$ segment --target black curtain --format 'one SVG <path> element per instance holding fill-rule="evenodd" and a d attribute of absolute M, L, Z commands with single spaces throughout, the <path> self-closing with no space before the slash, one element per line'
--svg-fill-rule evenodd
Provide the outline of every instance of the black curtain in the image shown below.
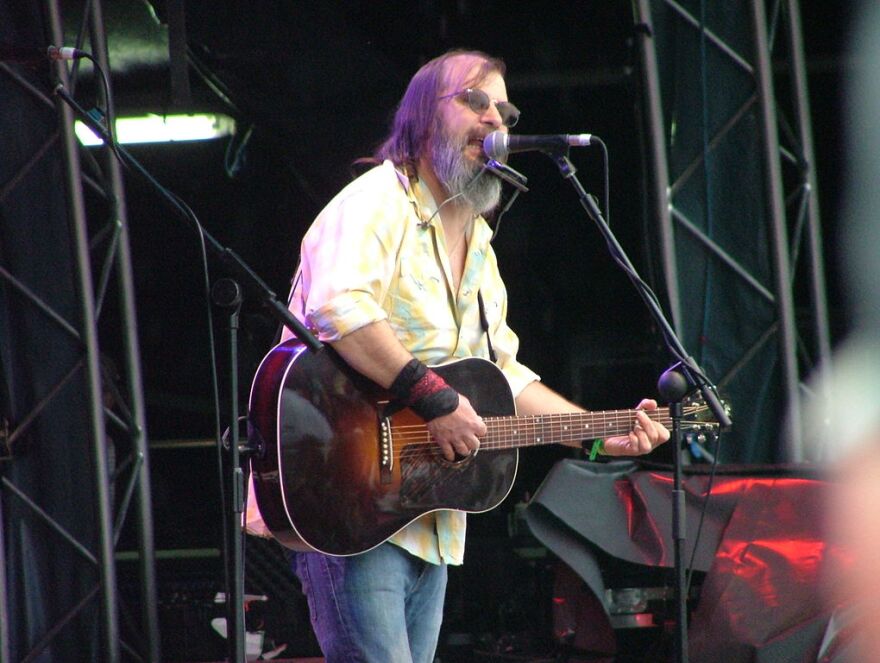
<path fill-rule="evenodd" d="M 674 209 L 719 249 L 710 251 L 682 222 L 674 220 L 676 265 L 681 302 L 681 338 L 685 346 L 732 406 L 736 426 L 724 436 L 719 458 L 727 462 L 766 463 L 780 461 L 784 451 L 779 432 L 784 405 L 778 334 L 771 331 L 778 316 L 776 304 L 751 283 L 760 283 L 766 291 L 774 291 L 768 204 L 765 188 L 760 107 L 757 102 L 755 77 L 731 53 L 754 66 L 754 47 L 750 0 L 715 2 L 687 0 L 678 4 L 731 50 L 726 52 L 665 2 L 658 0 L 651 7 L 660 82 L 671 195 Z M 751 282 L 720 259 L 718 250 L 733 260 L 752 278 Z M 647 231 L 656 233 L 656 224 L 649 221 Z"/>

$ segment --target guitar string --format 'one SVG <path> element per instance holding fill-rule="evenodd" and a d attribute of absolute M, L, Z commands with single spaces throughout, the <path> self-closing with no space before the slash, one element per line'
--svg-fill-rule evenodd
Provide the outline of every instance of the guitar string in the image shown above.
<path fill-rule="evenodd" d="M 441 450 L 431 438 L 425 425 L 412 424 L 400 427 L 409 429 L 408 433 L 395 435 L 395 427 L 392 425 L 392 440 L 396 439 L 401 445 L 396 446 L 392 455 L 395 460 L 401 464 L 401 482 L 407 482 L 407 490 L 411 495 L 417 491 L 423 494 L 450 478 L 449 474 L 436 465 L 422 465 L 421 469 L 426 470 L 426 475 L 420 477 L 417 483 L 412 476 L 404 477 L 404 471 L 413 472 L 413 467 L 405 468 L 402 464 L 405 455 L 411 456 L 418 455 L 424 460 L 432 461 L 438 457 L 443 458 Z M 538 415 L 534 417 L 527 417 L 519 421 L 522 429 L 540 429 L 545 432 L 548 426 L 552 429 L 562 427 L 566 428 L 570 426 L 571 413 L 564 413 L 557 415 Z M 627 430 L 634 417 L 634 411 L 627 411 L 604 412 L 605 424 L 612 418 L 614 426 L 612 431 L 606 431 L 606 434 L 621 434 Z M 509 417 L 489 417 L 484 420 L 489 430 L 486 437 L 492 437 L 493 432 L 502 434 L 513 427 Z M 533 446 L 547 443 L 542 440 L 545 436 L 541 434 L 528 441 L 517 440 L 517 446 Z M 651 413 L 654 420 L 663 422 L 665 414 L 668 421 L 668 413 L 661 412 Z M 503 441 L 497 445 L 491 445 L 480 448 L 484 450 L 505 449 Z M 580 439 L 579 430 L 567 430 L 570 439 Z M 554 436 L 552 431 L 545 437 L 553 437 L 555 441 L 565 440 L 566 436 L 559 434 Z M 418 441 L 407 443 L 405 439 L 413 439 Z"/>
<path fill-rule="evenodd" d="M 571 424 L 565 422 L 569 414 L 565 413 L 560 415 L 537 415 L 533 418 L 524 418 L 516 429 L 527 431 L 522 434 L 516 432 L 511 435 L 509 417 L 485 418 L 489 430 L 483 440 L 490 440 L 483 449 L 488 450 L 510 448 L 506 443 L 513 441 L 513 447 L 536 446 L 568 440 L 585 439 L 590 435 L 583 435 L 578 426 L 565 431 Z M 436 443 L 430 435 L 425 424 L 410 424 L 391 427 L 392 439 L 395 444 L 394 456 L 398 458 L 407 449 L 417 449 L 421 447 L 436 447 Z M 611 426 L 611 430 L 605 429 L 604 435 L 625 434 L 629 429 L 628 424 L 632 421 L 633 411 L 614 411 L 614 417 L 606 417 L 603 423 Z M 665 425 L 671 425 L 671 419 L 667 413 L 660 412 L 650 418 Z M 527 438 L 538 429 L 543 432 L 533 440 Z M 553 442 L 546 442 L 543 438 L 553 438 Z"/>
<path fill-rule="evenodd" d="M 401 466 L 401 482 L 407 482 L 408 490 L 411 494 L 418 490 L 423 496 L 433 488 L 448 480 L 451 475 L 432 463 L 437 458 L 444 459 L 441 449 L 431 437 L 425 424 L 410 424 L 390 427 L 395 446 L 392 456 Z M 581 439 L 579 427 L 570 425 L 572 416 L 582 419 L 583 413 L 562 413 L 555 415 L 539 415 L 517 419 L 518 429 L 539 429 L 543 432 L 525 443 L 520 435 L 513 448 L 548 444 L 543 439 L 552 437 L 554 443 L 569 439 Z M 594 418 L 602 418 L 605 425 L 612 423 L 612 431 L 605 430 L 605 435 L 625 433 L 634 418 L 636 410 L 619 410 L 597 413 Z M 492 438 L 494 433 L 501 436 L 501 440 L 480 448 L 487 451 L 505 449 L 503 434 L 507 428 L 508 435 L 515 424 L 511 422 L 511 417 L 487 417 L 484 421 L 489 429 L 485 438 Z M 417 477 L 421 480 L 417 484 L 412 476 L 404 477 L 404 470 L 408 469 L 410 474 L 414 471 L 414 467 L 404 468 L 402 463 L 405 455 L 417 455 L 433 464 L 420 466 L 427 471 L 426 476 Z M 649 413 L 651 419 L 668 426 L 672 422 L 667 408 Z M 705 406 L 692 406 L 693 411 L 705 409 Z M 573 430 L 565 430 L 566 436 L 559 428 L 567 429 L 571 426 Z M 550 431 L 545 436 L 549 425 Z"/>
<path fill-rule="evenodd" d="M 622 420 L 629 421 L 634 420 L 637 410 L 619 410 L 599 413 L 563 413 L 527 416 L 514 416 L 485 417 L 484 422 L 499 422 L 509 426 L 519 424 L 526 426 L 538 421 L 549 420 L 553 426 L 552 421 L 563 422 L 567 419 L 586 419 L 618 422 Z M 646 411 L 651 419 L 665 424 L 671 422 L 671 416 L 665 411 L 656 412 Z M 405 424 L 393 426 L 395 430 L 403 430 L 407 428 L 425 428 L 426 424 L 422 423 L 415 424 Z M 688 416 L 705 409 L 704 407 L 694 408 L 687 410 L 682 414 Z"/>
<path fill-rule="evenodd" d="M 503 436 L 499 439 L 493 439 L 493 433 L 500 432 L 491 430 L 483 439 L 483 444 L 480 448 L 487 451 L 524 447 L 539 446 L 546 444 L 553 444 L 582 439 L 586 438 L 577 431 L 558 431 L 545 435 L 530 436 L 526 433 L 510 437 Z M 417 449 L 421 447 L 433 447 L 439 449 L 436 443 L 425 428 L 407 433 L 396 433 L 392 427 L 392 435 L 395 445 L 394 456 L 398 457 L 407 449 Z M 617 428 L 605 432 L 606 435 L 623 435 L 628 429 Z"/>
<path fill-rule="evenodd" d="M 557 432 L 563 434 L 568 433 L 575 437 L 581 437 L 582 429 L 580 424 L 571 422 L 569 414 L 560 415 L 537 415 L 533 418 L 523 417 L 515 423 L 510 422 L 510 417 L 487 417 L 484 421 L 488 427 L 510 429 L 514 435 L 519 435 L 518 431 L 539 428 L 543 430 L 550 429 L 552 434 L 558 429 L 564 429 Z M 392 425 L 391 430 L 397 440 L 415 433 L 415 440 L 427 434 L 427 424 L 404 424 Z M 618 429 L 621 425 L 631 423 L 634 416 L 628 411 L 623 415 L 607 416 L 603 418 L 602 425 L 594 426 L 592 431 L 587 431 L 588 435 L 603 426 Z M 671 418 L 664 413 L 657 416 L 652 416 L 651 419 L 665 425 L 671 425 Z"/>
<path fill-rule="evenodd" d="M 425 424 L 407 424 L 390 428 L 395 445 L 392 457 L 400 467 L 401 491 L 404 484 L 411 499 L 417 494 L 422 496 L 449 479 L 451 475 L 441 466 L 434 463 L 438 460 L 448 462 L 443 456 L 442 450 L 430 436 Z M 544 437 L 560 441 L 567 438 L 555 429 L 570 427 L 572 416 L 583 418 L 583 413 L 562 413 L 555 415 L 539 415 L 517 419 L 517 428 L 534 431 L 540 428 L 542 434 L 526 442 L 520 440 L 513 448 L 546 444 Z M 614 429 L 606 434 L 623 434 L 628 430 L 635 415 L 636 410 L 616 410 L 596 414 L 595 419 L 601 418 L 606 425 L 610 419 Z M 488 430 L 486 437 L 491 438 L 493 433 L 502 435 L 514 427 L 510 417 L 486 417 L 484 421 Z M 672 422 L 667 408 L 656 411 L 648 412 L 652 420 L 668 425 Z M 500 443 L 479 448 L 486 451 L 505 449 L 502 438 Z M 579 430 L 574 427 L 567 432 L 569 439 L 580 439 Z M 412 465 L 405 465 L 404 456 L 411 456 Z M 462 458 L 459 462 L 466 462 L 469 457 Z M 550 431 L 545 437 L 543 433 L 547 431 L 549 425 Z M 418 459 L 428 462 L 419 464 Z"/>

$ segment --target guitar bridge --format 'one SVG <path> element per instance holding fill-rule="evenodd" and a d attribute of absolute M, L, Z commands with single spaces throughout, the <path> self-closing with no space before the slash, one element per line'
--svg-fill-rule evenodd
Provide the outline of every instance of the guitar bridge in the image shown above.
<path fill-rule="evenodd" d="M 390 417 L 381 417 L 379 421 L 379 456 L 380 482 L 383 484 L 388 484 L 392 482 L 393 463 L 393 442 L 391 432 L 391 422 Z"/>

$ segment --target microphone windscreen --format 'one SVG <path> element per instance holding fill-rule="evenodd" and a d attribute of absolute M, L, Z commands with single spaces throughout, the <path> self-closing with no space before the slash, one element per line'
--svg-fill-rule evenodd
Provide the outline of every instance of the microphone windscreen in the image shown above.
<path fill-rule="evenodd" d="M 504 159 L 508 153 L 508 134 L 501 131 L 494 131 L 485 137 L 483 143 L 483 151 L 489 158 L 499 160 Z"/>

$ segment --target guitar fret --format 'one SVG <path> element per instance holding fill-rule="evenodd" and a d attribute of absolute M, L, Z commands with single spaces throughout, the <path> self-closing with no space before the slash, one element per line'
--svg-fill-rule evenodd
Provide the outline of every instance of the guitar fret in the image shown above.
<path fill-rule="evenodd" d="M 561 413 L 545 415 L 512 415 L 486 418 L 487 434 L 481 445 L 485 449 L 503 449 L 571 442 L 592 437 L 609 436 L 626 434 L 631 428 L 637 410 L 611 410 L 605 411 L 578 413 Z M 667 427 L 671 427 L 671 418 L 666 407 L 647 413 L 649 417 Z"/>

